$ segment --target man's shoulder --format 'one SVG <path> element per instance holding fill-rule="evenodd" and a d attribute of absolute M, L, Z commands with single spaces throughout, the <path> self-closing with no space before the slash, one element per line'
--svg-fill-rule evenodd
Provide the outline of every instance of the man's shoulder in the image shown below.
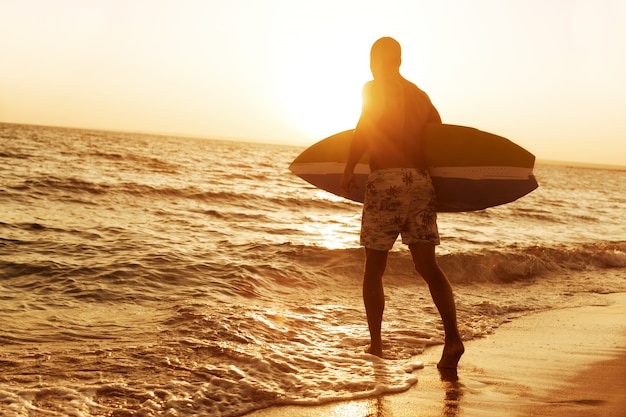
<path fill-rule="evenodd" d="M 374 79 L 369 81 L 367 81 L 363 86 L 363 93 L 370 93 L 377 89 L 377 84 Z"/>
<path fill-rule="evenodd" d="M 403 82 L 405 86 L 405 87 L 412 95 L 428 101 L 430 103 L 430 99 L 427 93 L 418 87 L 417 85 L 410 81 L 403 78 Z"/>

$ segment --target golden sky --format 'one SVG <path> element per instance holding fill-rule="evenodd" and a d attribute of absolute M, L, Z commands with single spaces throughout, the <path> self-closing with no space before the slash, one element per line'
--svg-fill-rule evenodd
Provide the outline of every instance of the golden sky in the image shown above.
<path fill-rule="evenodd" d="M 360 109 L 361 87 L 369 78 L 369 48 L 381 36 L 394 36 L 403 46 L 402 74 L 428 92 L 446 123 L 467 125 L 508 137 L 534 153 L 540 159 L 626 165 L 626 0 L 314 0 L 0 0 L 0 121 L 227 138 L 306 145 L 337 132 L 354 127 Z"/>

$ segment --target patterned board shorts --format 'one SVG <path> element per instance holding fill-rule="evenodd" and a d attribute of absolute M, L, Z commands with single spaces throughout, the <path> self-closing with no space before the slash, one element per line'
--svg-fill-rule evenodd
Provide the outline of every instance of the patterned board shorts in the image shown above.
<path fill-rule="evenodd" d="M 437 225 L 436 198 L 430 177 L 427 171 L 407 168 L 394 168 L 377 170 L 369 174 L 367 182 L 365 200 L 363 208 L 361 235 L 361 245 L 373 250 L 387 251 L 391 249 L 399 234 L 402 236 L 402 243 L 409 245 L 415 243 L 426 242 L 436 245 L 440 243 Z"/>

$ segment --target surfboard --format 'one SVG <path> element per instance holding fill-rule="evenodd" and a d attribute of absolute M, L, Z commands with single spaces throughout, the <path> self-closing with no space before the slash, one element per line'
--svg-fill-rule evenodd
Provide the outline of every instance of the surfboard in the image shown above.
<path fill-rule="evenodd" d="M 470 127 L 444 124 L 430 124 L 425 127 L 423 149 L 436 194 L 438 212 L 462 212 L 479 210 L 515 201 L 539 187 L 533 172 L 535 156 L 506 138 Z M 347 130 L 324 139 L 305 149 L 289 166 L 291 172 L 313 185 L 336 195 L 358 202 L 363 203 L 367 178 L 370 171 L 366 154 L 359 162 L 354 170 L 358 186 L 349 193 L 344 192 L 340 186 L 354 130 Z"/>

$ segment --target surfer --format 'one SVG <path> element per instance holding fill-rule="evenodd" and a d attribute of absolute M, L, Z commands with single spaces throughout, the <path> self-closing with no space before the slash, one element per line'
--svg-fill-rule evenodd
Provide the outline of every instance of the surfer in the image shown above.
<path fill-rule="evenodd" d="M 361 243 L 365 248 L 366 254 L 363 288 L 363 295 L 371 341 L 368 352 L 382 357 L 381 327 L 385 302 L 382 280 L 387 262 L 388 254 L 399 234 L 409 247 L 416 269 L 428 285 L 433 300 L 443 321 L 445 340 L 442 356 L 437 366 L 441 368 L 456 368 L 464 349 L 457 325 L 456 308 L 452 289 L 447 278 L 438 265 L 434 247 L 440 243 L 436 219 L 436 204 L 434 191 L 421 150 L 421 135 L 426 123 L 441 123 L 441 118 L 425 92 L 401 76 L 399 69 L 401 62 L 401 46 L 394 38 L 384 37 L 374 42 L 370 54 L 370 68 L 374 79 L 364 84 L 362 112 L 356 127 L 341 185 L 345 192 L 357 187 L 353 170 L 363 154 L 369 152 L 370 174 L 368 178 L 362 216 Z"/>

